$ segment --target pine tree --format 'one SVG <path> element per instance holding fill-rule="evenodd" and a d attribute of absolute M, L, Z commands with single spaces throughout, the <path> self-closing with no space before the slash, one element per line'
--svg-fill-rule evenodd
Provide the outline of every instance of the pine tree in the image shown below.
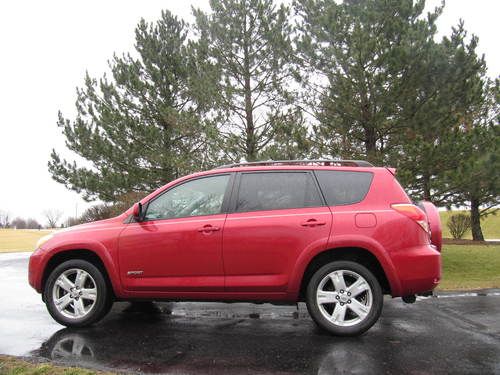
<path fill-rule="evenodd" d="M 499 202 L 498 155 L 498 120 L 499 116 L 498 93 L 498 81 L 495 85 L 486 78 L 486 65 L 483 57 L 479 57 L 476 51 L 478 40 L 475 36 L 468 38 L 462 21 L 452 30 L 452 34 L 433 46 L 427 59 L 418 62 L 426 66 L 426 74 L 422 75 L 420 90 L 414 99 L 402 104 L 402 114 L 409 126 L 391 138 L 391 159 L 400 169 L 399 177 L 407 187 L 415 200 L 426 199 L 442 206 L 470 207 L 471 212 L 472 235 L 474 240 L 483 240 L 480 218 L 491 213 L 490 208 L 497 206 Z"/>
<path fill-rule="evenodd" d="M 239 161 L 240 157 L 252 162 L 260 157 L 270 157 L 281 158 L 293 155 L 302 155 L 307 152 L 307 143 L 304 139 L 306 133 L 303 117 L 297 107 L 292 105 L 293 96 L 289 86 L 294 73 L 293 56 L 290 37 L 292 30 L 289 20 L 289 10 L 285 5 L 275 6 L 271 0 L 210 0 L 211 13 L 207 14 L 199 10 L 194 10 L 196 21 L 196 30 L 200 39 L 198 49 L 213 62 L 213 69 L 217 72 L 207 84 L 215 88 L 213 107 L 216 114 L 221 134 L 219 147 L 228 159 Z M 293 136 L 287 137 L 290 132 Z"/>
<path fill-rule="evenodd" d="M 115 201 L 118 197 L 130 192 L 149 191 L 185 173 L 204 168 L 211 162 L 207 157 L 208 138 L 213 135 L 213 127 L 207 122 L 202 121 L 203 103 L 195 99 L 204 97 L 205 92 L 200 89 L 198 78 L 203 75 L 204 67 L 199 65 L 193 57 L 192 48 L 187 39 L 188 25 L 166 10 L 157 22 L 149 24 L 142 19 L 136 29 L 136 41 L 134 54 L 115 55 L 109 64 L 111 75 L 96 79 L 86 76 L 84 87 L 77 89 L 76 118 L 67 120 L 60 112 L 58 124 L 66 138 L 67 147 L 85 161 L 76 163 L 63 159 L 54 149 L 49 162 L 49 169 L 54 179 L 71 189 L 82 193 L 86 200 L 100 199 L 104 201 Z"/>
<path fill-rule="evenodd" d="M 422 73 L 418 81 L 418 87 L 413 97 L 409 97 L 400 102 L 402 120 L 406 127 L 392 137 L 388 145 L 391 160 L 400 170 L 399 176 L 410 192 L 415 200 L 423 199 L 430 200 L 439 205 L 446 205 L 454 194 L 453 186 L 446 184 L 443 177 L 447 172 L 456 168 L 456 156 L 464 146 L 463 130 L 470 130 L 474 125 L 470 114 L 478 112 L 484 101 L 484 87 L 486 68 L 484 58 L 478 56 L 476 52 L 478 39 L 473 36 L 467 44 L 467 35 L 462 22 L 452 32 L 450 37 L 444 37 L 441 43 L 429 43 L 428 54 L 416 63 L 420 65 Z"/>
<path fill-rule="evenodd" d="M 443 8 L 438 8 L 426 18 L 422 17 L 425 1 L 402 0 L 389 2 L 372 0 L 346 0 L 340 3 L 333 0 L 298 0 L 295 5 L 299 20 L 298 29 L 299 33 L 298 42 L 302 66 L 313 75 L 303 80 L 309 101 L 309 108 L 319 122 L 316 128 L 317 139 L 324 153 L 349 158 L 364 158 L 377 163 L 385 163 L 387 159 L 387 143 L 391 136 L 406 126 L 401 115 L 401 101 L 416 94 L 421 74 L 421 66 L 415 63 L 424 58 L 436 32 L 435 21 Z"/>
<path fill-rule="evenodd" d="M 481 218 L 494 213 L 500 202 L 500 176 L 498 172 L 500 168 L 500 97 L 499 80 L 497 79 L 494 83 L 486 80 L 482 105 L 470 113 L 471 126 L 463 126 L 460 135 L 460 139 L 456 138 L 454 154 L 456 162 L 454 169 L 448 171 L 443 178 L 446 184 L 452 188 L 454 193 L 449 202 L 459 207 L 470 206 L 472 240 L 482 241 L 484 238 L 481 227 Z"/>
<path fill-rule="evenodd" d="M 459 206 L 470 205 L 474 239 L 482 239 L 479 216 L 487 214 L 487 208 L 498 204 L 498 179 L 495 174 L 498 168 L 498 131 L 494 125 L 485 125 L 484 106 L 494 112 L 495 105 L 485 99 L 485 81 L 486 65 L 483 57 L 479 57 L 476 51 L 478 39 L 474 36 L 468 37 L 462 22 L 452 30 L 451 36 L 435 43 L 436 21 L 442 11 L 444 4 L 424 17 L 425 1 L 399 0 L 388 2 L 376 0 L 348 0 L 338 3 L 332 0 L 297 0 L 295 7 L 300 20 L 298 43 L 303 70 L 311 74 L 303 82 L 308 94 L 315 93 L 308 106 L 317 118 L 316 141 L 324 154 L 353 158 L 365 158 L 378 164 L 397 166 L 399 178 L 414 200 L 426 199 L 443 206 L 455 205 Z"/>

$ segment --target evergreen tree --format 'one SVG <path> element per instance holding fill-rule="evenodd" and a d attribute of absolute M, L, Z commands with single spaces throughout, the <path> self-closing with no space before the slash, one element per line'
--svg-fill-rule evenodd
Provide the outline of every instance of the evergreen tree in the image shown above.
<path fill-rule="evenodd" d="M 338 3 L 332 0 L 296 0 L 295 8 L 300 18 L 298 42 L 302 66 L 311 75 L 304 81 L 307 94 L 316 93 L 308 104 L 317 119 L 316 140 L 323 153 L 350 158 L 365 158 L 379 164 L 388 164 L 398 168 L 398 176 L 415 200 L 428 199 L 439 205 L 470 205 L 473 239 L 482 239 L 479 217 L 488 213 L 487 208 L 498 204 L 498 179 L 495 174 L 498 168 L 498 132 L 492 120 L 485 126 L 485 107 L 494 112 L 495 104 L 485 98 L 485 79 L 486 67 L 484 58 L 477 55 L 477 37 L 468 38 L 462 22 L 440 42 L 435 42 L 435 22 L 441 13 L 443 5 L 424 17 L 425 1 L 399 0 L 389 1 L 369 0 L 365 1 L 349 0 Z M 319 74 L 322 79 L 313 79 Z"/>
<path fill-rule="evenodd" d="M 401 120 L 406 126 L 392 136 L 388 143 L 388 151 L 392 164 L 400 169 L 399 177 L 415 200 L 423 199 L 430 200 L 439 205 L 446 205 L 455 194 L 453 186 L 449 185 L 443 177 L 449 171 L 455 169 L 457 162 L 456 155 L 466 148 L 468 142 L 463 138 L 464 131 L 472 129 L 475 125 L 470 115 L 479 112 L 484 103 L 485 97 L 484 87 L 486 68 L 484 58 L 478 56 L 476 52 L 478 39 L 473 36 L 467 44 L 467 35 L 462 22 L 453 30 L 450 38 L 446 37 L 439 43 L 429 43 L 427 53 L 413 64 L 420 65 L 421 74 L 418 79 L 418 86 L 413 95 L 400 100 Z"/>
<path fill-rule="evenodd" d="M 292 52 L 290 37 L 292 30 L 289 20 L 289 10 L 285 5 L 275 6 L 271 0 L 210 0 L 211 13 L 207 14 L 199 10 L 194 10 L 199 41 L 198 50 L 212 62 L 215 73 L 207 84 L 215 88 L 213 107 L 216 114 L 221 133 L 219 147 L 228 159 L 239 161 L 240 157 L 252 162 L 260 157 L 284 158 L 293 155 L 301 156 L 307 152 L 307 143 L 304 139 L 306 132 L 303 118 L 297 107 L 292 106 L 293 100 L 292 91 L 289 86 L 293 75 Z"/>
<path fill-rule="evenodd" d="M 206 94 L 200 89 L 199 76 L 203 75 L 203 68 L 193 58 L 192 49 L 187 40 L 188 28 L 185 22 L 165 11 L 156 23 L 148 24 L 142 19 L 136 29 L 135 53 L 116 56 L 109 63 L 111 77 L 104 76 L 99 80 L 86 76 L 84 87 L 77 90 L 76 119 L 66 119 L 60 112 L 58 124 L 62 129 L 68 148 L 87 161 L 81 164 L 63 159 L 54 149 L 49 162 L 49 169 L 54 179 L 71 189 L 82 193 L 86 200 L 100 199 L 104 201 L 115 201 L 118 197 L 130 192 L 149 191 L 185 173 L 206 168 L 210 163 L 207 150 L 209 137 L 214 135 L 212 126 L 201 118 L 204 108 L 201 100 L 195 100 Z"/>
<path fill-rule="evenodd" d="M 487 80 L 484 57 L 479 57 L 476 52 L 478 40 L 474 35 L 469 40 L 462 21 L 457 27 L 453 29 L 452 34 L 433 46 L 428 58 L 418 61 L 425 67 L 426 74 L 422 75 L 421 85 L 414 99 L 402 104 L 402 116 L 406 121 L 407 127 L 391 138 L 389 147 L 392 162 L 400 168 L 399 176 L 415 200 L 426 199 L 442 206 L 471 207 L 471 232 L 474 240 L 483 240 L 480 218 L 493 212 L 489 209 L 499 204 L 498 153 L 498 107 L 498 83 L 494 84 Z"/>
<path fill-rule="evenodd" d="M 387 159 L 387 145 L 391 136 L 401 131 L 406 125 L 401 113 L 401 103 L 414 96 L 420 86 L 421 66 L 418 62 L 426 57 L 436 31 L 435 21 L 443 9 L 438 8 L 426 17 L 422 17 L 425 1 L 401 0 L 396 1 L 358 0 L 346 0 L 340 3 L 333 0 L 297 0 L 294 5 L 299 18 L 298 29 L 299 33 L 298 42 L 302 66 L 313 75 L 304 80 L 310 107 L 319 123 L 316 128 L 317 140 L 324 153 L 349 158 L 364 158 L 377 163 L 385 163 Z"/>
<path fill-rule="evenodd" d="M 453 190 L 454 194 L 451 198 L 451 203 L 459 207 L 464 206 L 470 206 L 471 224 L 471 229 L 473 240 L 484 240 L 481 225 L 481 217 L 494 213 L 500 202 L 500 176 L 498 172 L 500 168 L 500 129 L 499 125 L 500 115 L 500 94 L 498 78 L 495 83 L 489 81 L 485 83 L 485 93 L 482 105 L 469 114 L 472 126 L 463 126 L 462 131 L 459 135 L 461 139 L 455 138 L 455 144 L 459 146 L 454 149 L 456 161 L 455 168 L 448 170 L 443 179 Z"/>

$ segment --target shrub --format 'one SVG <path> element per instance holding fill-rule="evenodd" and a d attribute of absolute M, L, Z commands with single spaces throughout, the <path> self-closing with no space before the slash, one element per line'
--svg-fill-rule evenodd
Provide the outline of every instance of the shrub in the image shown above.
<path fill-rule="evenodd" d="M 23 219 L 19 217 L 17 217 L 12 221 L 11 226 L 17 229 L 26 229 L 27 227 L 27 225 L 26 220 Z"/>
<path fill-rule="evenodd" d="M 471 220 L 469 215 L 463 213 L 451 215 L 447 223 L 447 227 L 449 228 L 450 232 L 454 239 L 461 239 L 464 235 L 471 227 Z"/>
<path fill-rule="evenodd" d="M 40 230 L 41 228 L 41 226 L 38 221 L 32 218 L 28 218 L 26 221 L 27 230 L 28 229 L 36 229 Z"/>
<path fill-rule="evenodd" d="M 119 215 L 148 194 L 145 192 L 131 192 L 118 197 L 114 203 L 107 203 L 97 204 L 88 208 L 81 216 L 80 218 L 69 218 L 66 225 L 70 226 L 85 223 L 106 219 Z"/>
<path fill-rule="evenodd" d="M 82 222 L 82 220 L 80 218 L 76 217 L 68 217 L 65 222 L 64 225 L 67 227 L 69 227 L 81 224 Z"/>
<path fill-rule="evenodd" d="M 112 206 L 105 204 L 98 204 L 88 208 L 82 215 L 80 218 L 80 223 L 86 223 L 95 221 L 100 220 L 107 219 L 113 216 L 112 211 Z"/>
<path fill-rule="evenodd" d="M 119 215 L 125 211 L 129 208 L 135 203 L 139 201 L 143 198 L 149 194 L 146 192 L 131 192 L 118 196 L 116 202 L 112 205 L 111 214 L 115 216 Z"/>

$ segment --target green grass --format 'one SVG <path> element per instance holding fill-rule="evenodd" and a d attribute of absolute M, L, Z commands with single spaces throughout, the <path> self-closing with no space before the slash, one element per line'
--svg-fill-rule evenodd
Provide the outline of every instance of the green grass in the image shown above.
<path fill-rule="evenodd" d="M 39 364 L 33 363 L 9 356 L 0 355 L 0 375 L 110 375 L 113 373 L 88 370 L 74 367 L 61 367 L 46 363 Z"/>
<path fill-rule="evenodd" d="M 10 252 L 33 251 L 38 240 L 52 231 L 50 230 L 26 230 L 4 229 L 0 229 L 0 252 Z"/>
<path fill-rule="evenodd" d="M 500 245 L 445 245 L 442 252 L 443 274 L 442 279 L 439 285 L 438 289 L 445 290 L 480 289 L 485 288 L 500 288 Z"/>
<path fill-rule="evenodd" d="M 500 210 L 496 210 L 496 215 L 489 215 L 481 220 L 481 226 L 485 239 L 500 239 Z M 441 222 L 442 222 L 443 236 L 445 238 L 452 238 L 447 225 L 448 220 L 451 215 L 459 213 L 464 213 L 469 214 L 469 211 L 446 211 L 440 212 Z M 470 230 L 462 237 L 465 239 L 472 239 Z"/>

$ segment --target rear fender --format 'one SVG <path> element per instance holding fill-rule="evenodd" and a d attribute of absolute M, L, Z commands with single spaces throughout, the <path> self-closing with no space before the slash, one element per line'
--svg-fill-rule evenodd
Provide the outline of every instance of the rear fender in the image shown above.
<path fill-rule="evenodd" d="M 301 253 L 295 265 L 289 286 L 288 293 L 293 294 L 299 293 L 302 279 L 307 267 L 314 257 L 323 252 L 333 250 L 340 248 L 361 248 L 373 254 L 380 264 L 385 274 L 390 286 L 392 295 L 398 295 L 401 289 L 401 285 L 392 261 L 382 246 L 370 237 L 351 236 L 347 235 L 343 236 L 340 235 L 329 241 L 327 247 L 313 251 L 305 251 Z"/>
<path fill-rule="evenodd" d="M 430 229 L 431 233 L 431 243 L 435 246 L 437 251 L 441 252 L 442 244 L 442 227 L 439 212 L 436 206 L 432 203 L 428 201 L 420 201 L 419 205 L 425 212 L 427 216 Z"/>

